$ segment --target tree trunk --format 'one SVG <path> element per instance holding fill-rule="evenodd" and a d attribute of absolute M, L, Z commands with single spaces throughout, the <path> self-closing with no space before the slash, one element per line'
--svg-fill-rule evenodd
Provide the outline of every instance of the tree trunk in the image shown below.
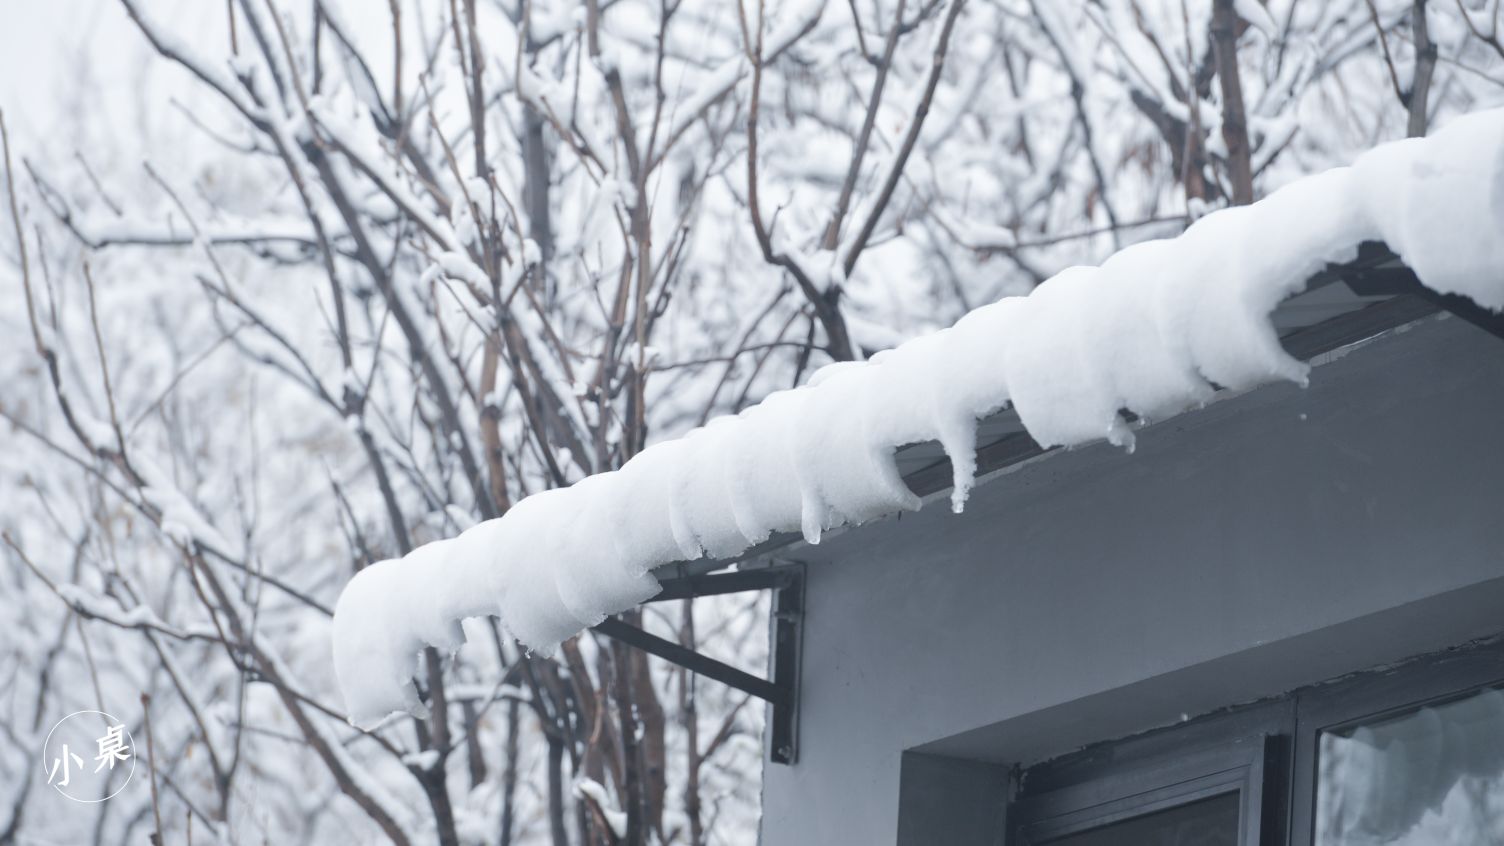
<path fill-rule="evenodd" d="M 1412 87 L 1406 104 L 1408 112 L 1407 133 L 1408 137 L 1422 137 L 1427 133 L 1429 94 L 1439 49 L 1430 38 L 1427 17 L 1427 0 L 1414 0 L 1412 12 L 1412 23 L 1416 53 L 1416 63 Z"/>
<path fill-rule="evenodd" d="M 1234 7 L 1234 0 L 1215 0 L 1211 30 L 1216 53 L 1217 70 L 1222 96 L 1222 132 L 1227 154 L 1227 166 L 1234 205 L 1244 205 L 1253 202 L 1253 193 L 1249 136 L 1237 57 L 1237 40 L 1240 21 Z"/>

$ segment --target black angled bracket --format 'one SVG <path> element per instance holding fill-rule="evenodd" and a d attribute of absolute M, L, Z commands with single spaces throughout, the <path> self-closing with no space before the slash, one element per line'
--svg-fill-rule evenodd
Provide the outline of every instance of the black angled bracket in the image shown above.
<path fill-rule="evenodd" d="M 1359 247 L 1359 259 L 1349 267 L 1337 270 L 1337 274 L 1353 293 L 1362 296 L 1399 295 L 1409 294 L 1422 300 L 1500 338 L 1504 338 L 1504 316 L 1478 305 L 1468 298 L 1460 295 L 1439 293 L 1425 286 L 1411 269 L 1403 264 L 1399 257 L 1379 242 L 1366 242 Z"/>
<path fill-rule="evenodd" d="M 768 702 L 772 709 L 769 727 L 771 761 L 791 765 L 797 760 L 797 722 L 802 621 L 804 605 L 804 568 L 801 563 L 664 579 L 660 582 L 662 590 L 648 602 L 657 602 L 762 590 L 772 590 L 770 661 L 771 679 L 761 678 L 611 616 L 594 627 L 595 631 L 705 677 L 710 678 Z"/>

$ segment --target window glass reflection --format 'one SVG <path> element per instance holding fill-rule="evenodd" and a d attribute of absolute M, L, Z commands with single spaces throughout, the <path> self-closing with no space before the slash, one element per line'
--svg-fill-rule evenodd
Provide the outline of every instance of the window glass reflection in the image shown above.
<path fill-rule="evenodd" d="M 1490 689 L 1468 697 L 1320 736 L 1316 833 L 1316 846 L 1469 846 L 1504 843 L 1504 690 Z"/>

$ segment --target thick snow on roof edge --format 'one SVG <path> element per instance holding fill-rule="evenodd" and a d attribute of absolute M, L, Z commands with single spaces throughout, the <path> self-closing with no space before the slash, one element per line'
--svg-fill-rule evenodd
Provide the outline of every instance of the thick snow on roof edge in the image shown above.
<path fill-rule="evenodd" d="M 523 499 L 505 515 L 358 572 L 338 599 L 332 632 L 336 674 L 352 721 L 367 726 L 398 710 L 420 710 L 412 683 L 422 647 L 458 648 L 463 618 L 497 614 L 508 632 L 533 650 L 547 654 L 566 638 L 657 593 L 653 568 L 674 561 L 734 555 L 778 532 L 799 530 L 813 543 L 824 530 L 919 507 L 892 460 L 901 445 L 937 439 L 955 466 L 953 506 L 960 511 L 974 479 L 976 421 L 1009 403 L 1040 446 L 1075 445 L 1103 439 L 1131 448 L 1134 437 L 1119 408 L 1153 420 L 1207 401 L 1216 385 L 1240 390 L 1277 380 L 1305 381 L 1308 367 L 1284 353 L 1268 315 L 1328 263 L 1350 261 L 1363 241 L 1384 241 L 1435 291 L 1465 295 L 1484 307 L 1504 311 L 1504 108 L 1464 116 L 1431 137 L 1384 144 L 1344 167 L 1299 180 L 1252 205 L 1209 213 L 1176 238 L 1130 245 L 1098 267 L 1068 268 L 1026 295 L 980 307 L 949 328 L 860 362 L 824 368 L 803 387 L 774 394 L 758 405 L 641 452 L 622 468 Z"/>

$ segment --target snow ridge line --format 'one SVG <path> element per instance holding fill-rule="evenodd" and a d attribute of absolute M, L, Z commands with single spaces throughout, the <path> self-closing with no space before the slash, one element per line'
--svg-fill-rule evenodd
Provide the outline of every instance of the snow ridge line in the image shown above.
<path fill-rule="evenodd" d="M 458 649 L 463 618 L 495 614 L 510 634 L 538 653 L 550 653 L 562 640 L 657 593 L 653 568 L 676 561 L 734 555 L 778 532 L 799 529 L 812 544 L 829 528 L 864 522 L 920 506 L 898 474 L 892 455 L 901 445 L 938 439 L 954 465 L 953 509 L 960 512 L 975 479 L 976 420 L 1010 404 L 1040 446 L 1077 445 L 1104 439 L 1131 450 L 1134 436 L 1118 409 L 1154 420 L 1204 403 L 1217 385 L 1240 391 L 1280 379 L 1305 383 L 1309 367 L 1284 353 L 1268 315 L 1326 264 L 1351 260 L 1362 241 L 1384 241 L 1435 291 L 1466 296 L 1485 308 L 1504 309 L 1504 108 L 1462 117 L 1431 137 L 1382 144 L 1351 165 L 1300 179 L 1250 206 L 1214 211 L 1175 238 L 1131 245 L 1097 267 L 1068 268 L 1028 294 L 978 308 L 951 327 L 859 362 L 824 367 L 803 387 L 773 394 L 758 405 L 643 451 L 620 469 L 525 498 L 503 516 L 358 572 L 337 601 L 332 635 L 336 673 L 352 722 L 371 726 L 395 710 L 422 711 L 411 682 L 423 646 Z"/>

